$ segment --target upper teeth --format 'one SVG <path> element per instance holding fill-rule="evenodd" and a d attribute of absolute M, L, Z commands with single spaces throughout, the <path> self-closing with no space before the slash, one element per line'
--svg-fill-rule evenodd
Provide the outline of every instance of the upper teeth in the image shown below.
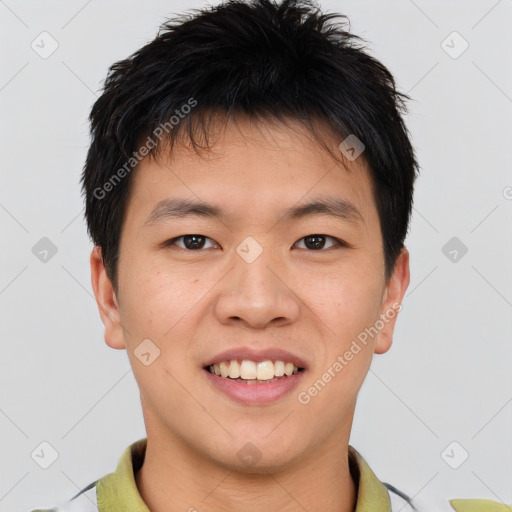
<path fill-rule="evenodd" d="M 276 377 L 289 376 L 298 372 L 298 367 L 291 362 L 275 361 L 270 360 L 258 362 L 248 360 L 244 360 L 240 363 L 235 359 L 230 361 L 224 361 L 217 364 L 209 365 L 210 372 L 222 377 L 228 377 L 234 379 L 240 378 L 247 380 L 270 380 Z"/>

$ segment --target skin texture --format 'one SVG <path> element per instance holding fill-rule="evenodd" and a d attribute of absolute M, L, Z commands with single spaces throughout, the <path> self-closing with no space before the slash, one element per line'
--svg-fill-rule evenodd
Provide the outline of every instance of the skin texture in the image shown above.
<path fill-rule="evenodd" d="M 389 350 L 397 314 L 387 322 L 323 389 L 306 404 L 299 403 L 297 393 L 309 389 L 366 328 L 401 301 L 409 283 L 409 253 L 403 248 L 389 282 L 385 281 L 382 236 L 369 173 L 363 156 L 343 166 L 332 159 L 299 123 L 258 122 L 240 116 L 215 132 L 213 150 L 198 155 L 182 143 L 170 153 L 163 150 L 157 162 L 147 157 L 135 171 L 121 235 L 117 297 L 101 260 L 101 250 L 96 246 L 91 253 L 92 283 L 109 348 L 126 349 L 139 387 L 148 440 L 145 463 L 136 476 L 138 490 L 152 512 L 202 511 L 354 511 L 357 491 L 349 472 L 347 450 L 357 395 L 374 355 Z M 308 367 L 298 388 L 272 404 L 259 406 L 236 403 L 210 384 L 202 367 L 219 352 L 240 346 L 259 349 L 280 348 L 302 357 Z M 325 196 L 347 199 L 359 209 L 365 222 L 357 224 L 323 214 L 295 220 L 282 220 L 282 210 Z M 143 225 L 159 200 L 171 197 L 200 200 L 223 208 L 226 218 L 187 217 Z M 254 238 L 264 250 L 250 265 L 235 250 L 248 235 Z M 149 339 L 160 349 L 160 355 L 147 367 L 133 353 L 143 339 Z M 186 249 L 182 238 L 164 248 L 162 242 L 191 233 L 206 236 L 202 249 Z M 307 247 L 304 237 L 319 234 L 342 239 L 349 247 L 337 247 L 334 239 L 326 238 L 324 248 Z M 262 457 L 249 467 L 236 454 L 250 441 Z"/>

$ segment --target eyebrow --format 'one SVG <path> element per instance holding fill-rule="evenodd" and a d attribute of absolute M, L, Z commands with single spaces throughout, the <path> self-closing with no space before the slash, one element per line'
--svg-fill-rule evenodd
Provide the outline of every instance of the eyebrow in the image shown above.
<path fill-rule="evenodd" d="M 226 219 L 226 214 L 220 207 L 200 201 L 193 201 L 176 198 L 168 198 L 158 202 L 144 223 L 145 226 L 159 223 L 178 218 L 193 216 L 212 218 L 215 217 L 222 219 Z M 354 204 L 344 199 L 331 197 L 325 197 L 316 199 L 310 202 L 292 207 L 284 211 L 281 220 L 294 220 L 321 214 L 332 216 L 353 223 L 364 223 L 364 217 Z"/>

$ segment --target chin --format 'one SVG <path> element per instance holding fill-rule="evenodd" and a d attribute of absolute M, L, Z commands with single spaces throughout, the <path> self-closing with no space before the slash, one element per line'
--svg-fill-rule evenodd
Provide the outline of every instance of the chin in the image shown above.
<path fill-rule="evenodd" d="M 297 450 L 295 442 L 293 451 L 282 439 L 269 440 L 262 436 L 261 440 L 250 441 L 245 438 L 244 441 L 230 442 L 229 448 L 221 453 L 212 454 L 211 460 L 229 470 L 247 474 L 260 474 L 277 473 L 288 469 L 293 466 L 300 455 Z"/>

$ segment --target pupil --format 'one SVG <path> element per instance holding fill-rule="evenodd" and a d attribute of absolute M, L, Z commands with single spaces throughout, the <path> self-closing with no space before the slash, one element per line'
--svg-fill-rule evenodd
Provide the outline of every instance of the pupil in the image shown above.
<path fill-rule="evenodd" d="M 306 245 L 308 248 L 319 249 L 323 247 L 326 238 L 320 235 L 312 235 L 307 237 L 306 238 Z M 313 243 L 308 243 L 308 241 L 310 241 L 313 240 Z"/>

